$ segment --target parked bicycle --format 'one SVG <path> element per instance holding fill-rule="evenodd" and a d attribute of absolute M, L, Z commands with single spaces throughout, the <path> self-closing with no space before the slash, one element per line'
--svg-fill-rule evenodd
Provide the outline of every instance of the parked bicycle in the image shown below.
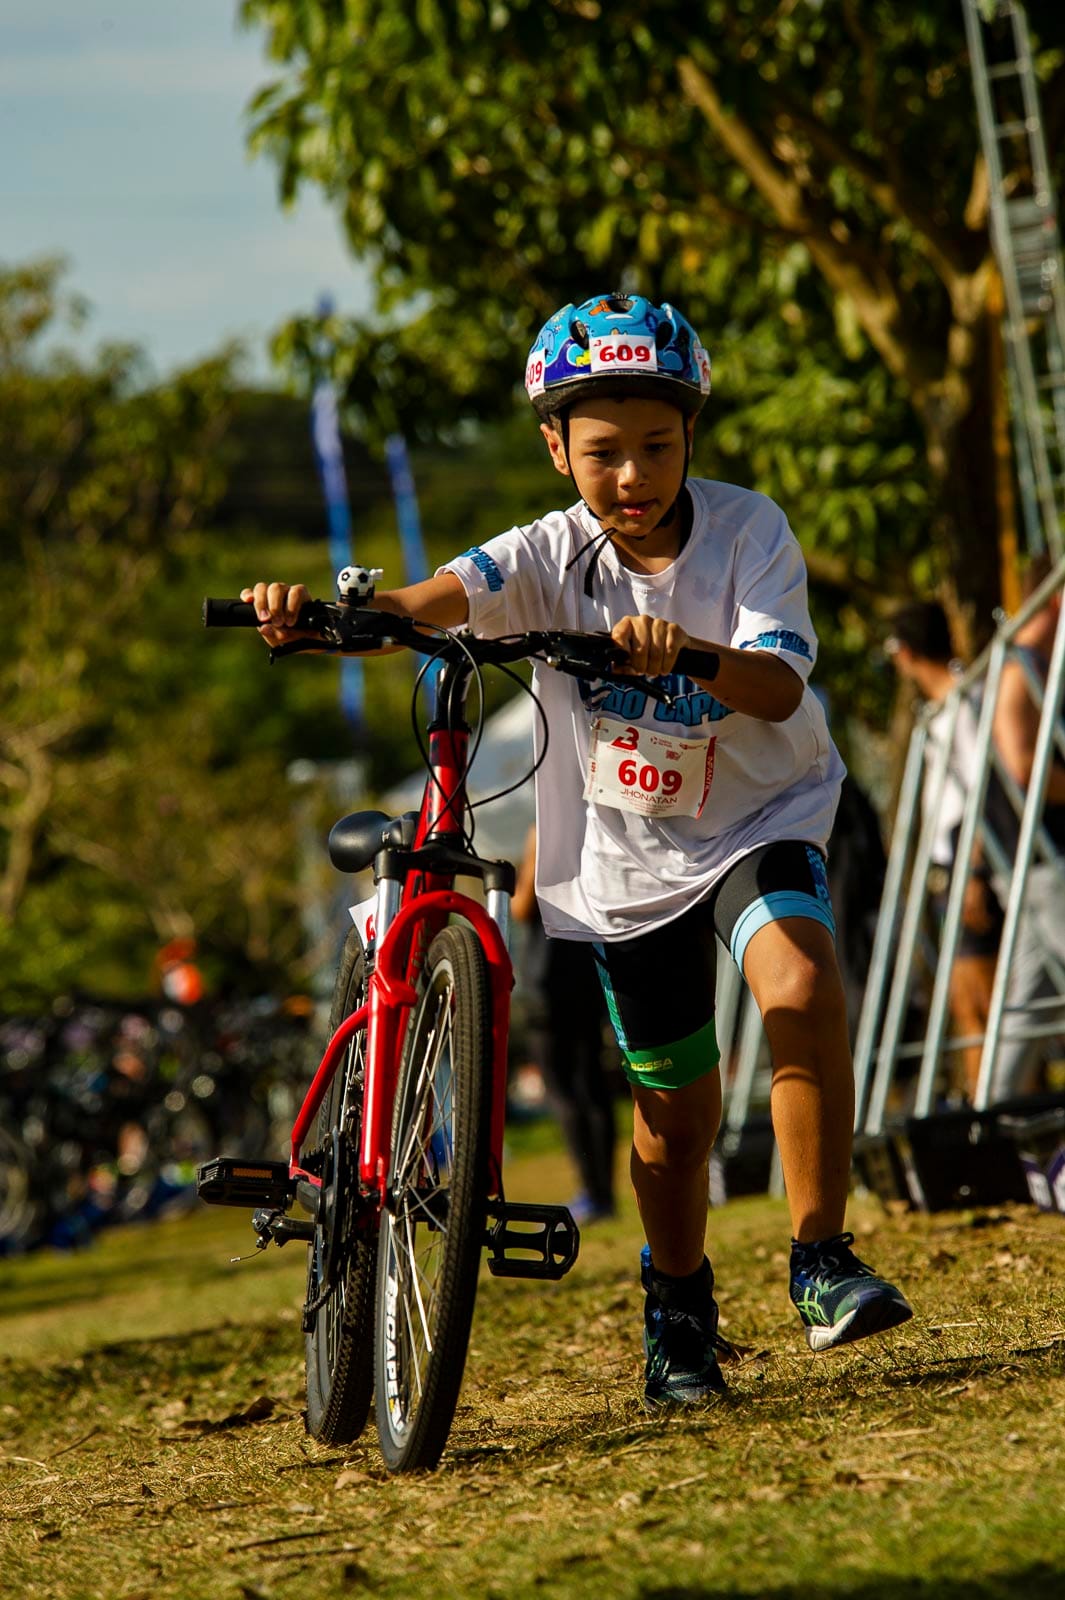
<path fill-rule="evenodd" d="M 196 1171 L 212 1152 L 252 1155 L 286 1135 L 305 1090 L 310 1041 L 309 1000 L 265 996 L 202 1002 L 191 1010 L 152 998 L 124 1006 L 80 998 L 57 1001 L 51 1014 L 0 1017 L 0 1258 L 48 1246 L 67 1248 L 89 1244 L 102 1227 L 151 1218 L 195 1202 Z"/>
<path fill-rule="evenodd" d="M 379 811 L 356 812 L 335 823 L 328 841 L 333 865 L 352 875 L 374 865 L 375 899 L 366 945 L 355 927 L 347 935 L 336 978 L 328 1044 L 292 1130 L 289 1161 L 251 1162 L 220 1158 L 201 1168 L 198 1191 L 207 1202 L 251 1207 L 259 1247 L 301 1239 L 309 1245 L 308 1287 L 302 1322 L 306 1338 L 307 1429 L 321 1441 L 340 1444 L 359 1437 L 373 1404 L 384 1463 L 395 1472 L 433 1467 L 445 1446 L 462 1382 L 483 1247 L 495 1276 L 560 1279 L 577 1260 L 580 1233 L 565 1206 L 514 1203 L 505 1198 L 502 1166 L 511 970 L 507 944 L 514 866 L 476 854 L 466 782 L 480 740 L 484 696 L 475 734 L 467 719 L 467 693 L 483 667 L 531 659 L 590 681 L 612 677 L 626 660 L 609 636 L 542 631 L 494 639 L 450 634 L 367 608 L 377 573 L 344 569 L 338 603 L 311 601 L 301 609 L 298 626 L 319 636 L 276 647 L 271 658 L 303 650 L 363 652 L 402 646 L 439 661 L 435 710 L 424 742 L 417 717 L 418 681 L 412 702 L 415 729 L 427 774 L 420 810 L 394 819 Z M 254 606 L 237 600 L 207 600 L 205 625 L 258 627 Z M 483 883 L 486 906 L 454 888 L 464 876 Z M 656 699 L 670 700 L 660 683 L 626 678 Z M 686 650 L 677 670 L 699 670 L 702 653 Z M 309 1217 L 289 1215 L 296 1203 Z"/>

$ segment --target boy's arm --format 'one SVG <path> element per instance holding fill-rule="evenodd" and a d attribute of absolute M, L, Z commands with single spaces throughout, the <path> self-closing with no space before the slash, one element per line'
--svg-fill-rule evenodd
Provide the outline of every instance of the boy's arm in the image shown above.
<path fill-rule="evenodd" d="M 434 626 L 451 629 L 463 626 L 469 619 L 469 604 L 466 592 L 460 580 L 454 573 L 445 572 L 421 582 L 394 590 L 378 593 L 372 603 L 373 608 Z"/>
<path fill-rule="evenodd" d="M 611 631 L 614 641 L 629 653 L 628 672 L 653 677 L 672 671 L 679 651 L 687 647 L 716 653 L 719 663 L 717 674 L 711 679 L 694 677 L 694 681 L 711 691 L 719 702 L 738 712 L 771 722 L 784 721 L 793 714 L 802 699 L 804 684 L 798 673 L 772 652 L 754 648 L 742 650 L 694 638 L 679 625 L 658 617 L 628 616 L 617 623 Z"/>
<path fill-rule="evenodd" d="M 696 649 L 715 650 L 719 657 L 718 675 L 712 680 L 694 679 L 703 687 L 710 688 L 716 700 L 733 710 L 769 722 L 785 722 L 797 709 L 802 699 L 805 685 L 799 674 L 786 662 L 770 651 L 753 648 L 744 650 L 707 644 L 692 638 L 689 643 Z"/>

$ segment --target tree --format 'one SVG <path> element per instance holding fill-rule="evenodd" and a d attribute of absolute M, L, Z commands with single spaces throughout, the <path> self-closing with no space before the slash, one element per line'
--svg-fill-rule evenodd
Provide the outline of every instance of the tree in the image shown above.
<path fill-rule="evenodd" d="M 307 946 L 307 901 L 352 889 L 329 870 L 323 842 L 340 806 L 363 806 L 418 765 L 410 711 L 414 664 L 381 663 L 367 670 L 366 794 L 351 786 L 352 736 L 338 706 L 336 661 L 302 657 L 271 670 L 260 640 L 245 631 L 205 634 L 198 621 L 203 594 L 232 594 L 256 575 L 293 573 L 324 595 L 332 588 L 324 516 L 304 405 L 240 388 L 234 351 L 156 383 L 136 349 L 109 347 L 83 360 L 46 351 L 85 308 L 64 289 L 60 262 L 46 261 L 0 271 L 0 581 L 7 604 L 0 691 L 0 1010 L 45 1007 L 63 993 L 140 998 L 162 943 L 195 933 L 206 975 L 221 988 L 253 992 L 306 984 L 333 960 L 334 923 L 317 949 Z M 444 450 L 422 456 L 422 505 L 433 522 L 461 526 L 473 538 L 488 532 L 481 480 L 461 454 Z M 359 559 L 398 574 L 394 516 L 383 468 L 355 449 L 348 457 Z M 498 503 L 517 505 L 537 458 L 517 463 L 505 430 L 489 446 Z M 294 788 L 288 776 L 292 763 L 310 760 L 318 781 Z"/>
<path fill-rule="evenodd" d="M 282 75 L 252 102 L 252 143 L 276 159 L 284 198 L 305 181 L 321 186 L 340 208 L 353 248 L 374 262 L 382 325 L 349 327 L 339 363 L 353 404 L 380 427 L 434 425 L 497 412 L 538 324 L 560 303 L 617 283 L 675 299 L 708 334 L 726 397 L 709 443 L 753 470 L 758 488 L 795 490 L 786 500 L 817 575 L 849 585 L 864 573 L 878 596 L 939 586 L 975 643 L 987 634 L 999 592 L 999 505 L 994 477 L 994 272 L 987 232 L 987 195 L 960 4 L 885 0 L 764 4 L 759 0 L 707 0 L 696 24 L 687 0 L 665 0 L 653 7 L 617 0 L 243 0 L 244 20 L 263 28 Z M 1052 152 L 1065 117 L 1065 82 L 1057 0 L 1030 0 Z M 295 323 L 281 345 L 308 350 L 314 329 Z"/>
<path fill-rule="evenodd" d="M 276 959 L 285 942 L 271 935 L 293 905 L 277 840 L 285 822 L 253 811 L 253 794 L 283 788 L 282 759 L 244 748 L 246 763 L 236 770 L 208 711 L 208 673 L 189 669 L 185 648 L 196 636 L 196 606 L 174 615 L 175 587 L 184 562 L 203 557 L 202 526 L 225 483 L 219 459 L 234 393 L 233 351 L 156 385 L 136 349 L 109 345 L 89 362 L 39 349 L 79 304 L 61 290 L 61 263 L 44 260 L 0 273 L 0 577 L 8 604 L 0 681 L 0 1002 L 37 1004 L 72 986 L 134 994 L 146 985 L 158 944 L 178 934 L 207 933 L 224 963 Z"/>

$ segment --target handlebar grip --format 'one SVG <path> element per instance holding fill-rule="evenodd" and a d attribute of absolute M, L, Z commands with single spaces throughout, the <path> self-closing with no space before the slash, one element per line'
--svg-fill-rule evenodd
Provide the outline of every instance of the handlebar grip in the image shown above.
<path fill-rule="evenodd" d="M 207 628 L 231 627 L 258 628 L 262 625 L 257 615 L 254 604 L 236 599 L 206 598 L 203 603 L 203 625 Z M 323 622 L 323 608 L 321 603 L 313 600 L 304 604 L 299 611 L 296 624 L 298 628 L 311 632 L 318 632 Z"/>
<path fill-rule="evenodd" d="M 260 626 L 255 607 L 252 603 L 234 599 L 204 598 L 202 614 L 204 627 L 247 627 L 256 628 Z"/>
<path fill-rule="evenodd" d="M 712 681 L 719 674 L 720 658 L 718 652 L 684 647 L 678 654 L 675 668 L 694 677 Z"/>

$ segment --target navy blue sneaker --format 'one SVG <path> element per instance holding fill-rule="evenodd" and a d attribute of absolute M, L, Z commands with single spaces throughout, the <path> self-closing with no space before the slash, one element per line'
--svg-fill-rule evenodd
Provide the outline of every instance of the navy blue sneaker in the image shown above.
<path fill-rule="evenodd" d="M 732 1356 L 732 1348 L 718 1336 L 718 1308 L 713 1296 L 713 1273 L 706 1257 L 700 1270 L 688 1279 L 666 1278 L 654 1271 L 649 1247 L 644 1245 L 641 1256 L 641 1281 L 646 1293 L 644 1339 L 646 1357 L 644 1403 L 649 1411 L 669 1406 L 705 1403 L 728 1390 L 719 1366 L 718 1355 Z"/>
<path fill-rule="evenodd" d="M 898 1326 L 911 1318 L 913 1310 L 899 1290 L 878 1276 L 852 1253 L 853 1233 L 845 1233 L 828 1239 L 805 1244 L 792 1240 L 790 1268 L 790 1296 L 804 1323 L 808 1345 L 815 1351 L 828 1350 Z"/>

